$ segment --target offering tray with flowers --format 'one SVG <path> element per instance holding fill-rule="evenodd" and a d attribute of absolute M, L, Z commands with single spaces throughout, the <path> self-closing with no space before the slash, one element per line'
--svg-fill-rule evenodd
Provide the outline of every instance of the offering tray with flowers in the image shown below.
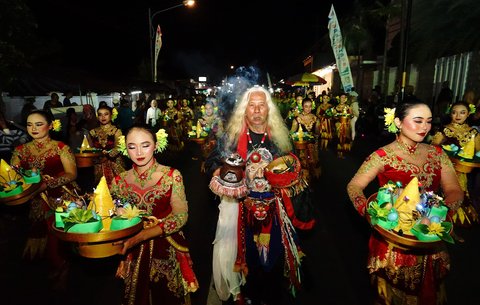
<path fill-rule="evenodd" d="M 309 143 L 314 143 L 315 139 L 313 135 L 308 132 L 305 131 L 304 132 L 300 124 L 298 131 L 291 133 L 291 137 L 293 141 L 294 145 L 295 148 L 300 150 L 305 149 Z"/>
<path fill-rule="evenodd" d="M 90 146 L 87 139 L 85 135 L 84 134 L 84 138 L 80 147 L 76 148 L 74 153 L 76 160 L 77 167 L 89 167 L 93 166 L 93 159 L 94 159 L 101 156 L 102 154 L 102 150 L 100 149 L 90 147 Z"/>
<path fill-rule="evenodd" d="M 442 145 L 442 147 L 446 154 L 447 154 L 454 165 L 455 169 L 460 172 L 466 173 L 470 173 L 474 168 L 480 167 L 480 151 L 474 153 L 474 144 L 475 146 L 474 139 L 465 145 L 462 149 L 454 144 L 446 145 Z"/>
<path fill-rule="evenodd" d="M 92 196 L 80 197 L 76 202 L 65 202 L 55 211 L 55 221 L 52 226 L 53 233 L 61 240 L 71 243 L 78 254 L 84 257 L 91 258 L 102 258 L 120 254 L 122 247 L 122 242 L 142 230 L 144 225 L 142 221 L 143 212 L 136 207 L 121 199 L 112 200 L 105 178 L 103 176 Z M 90 201 L 87 205 L 88 197 L 92 197 Z"/>
<path fill-rule="evenodd" d="M 396 183 L 390 182 L 380 188 L 378 192 L 368 198 L 367 219 L 372 226 L 385 240 L 399 248 L 408 250 L 423 249 L 435 249 L 443 246 L 444 242 L 455 243 L 450 235 L 452 230 L 452 223 L 446 221 L 448 209 L 444 204 L 443 199 L 432 192 L 419 192 L 418 180 L 415 176 L 403 190 L 401 183 Z"/>
<path fill-rule="evenodd" d="M 201 126 L 200 121 L 197 121 L 197 125 L 196 126 L 192 126 L 192 130 L 188 132 L 188 139 L 200 145 L 204 144 L 208 136 L 208 132 L 205 128 Z"/>
<path fill-rule="evenodd" d="M 16 166 L 10 167 L 2 158 L 0 165 L 0 203 L 7 205 L 19 205 L 27 202 L 40 191 L 41 185 L 41 176 L 36 169 L 26 170 Z"/>

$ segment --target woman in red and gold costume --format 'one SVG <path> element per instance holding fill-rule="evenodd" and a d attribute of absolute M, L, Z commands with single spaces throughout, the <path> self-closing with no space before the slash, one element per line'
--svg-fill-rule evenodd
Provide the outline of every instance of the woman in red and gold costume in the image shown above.
<path fill-rule="evenodd" d="M 444 126 L 442 130 L 437 132 L 433 137 L 431 143 L 435 145 L 456 145 L 459 149 L 465 147 L 468 142 L 474 137 L 475 139 L 475 152 L 480 151 L 480 137 L 477 130 L 469 125 L 467 121 L 470 114 L 475 113 L 475 106 L 471 109 L 467 102 L 460 101 L 453 104 L 450 109 L 451 122 Z M 456 172 L 461 186 L 465 193 L 466 198 L 462 207 L 458 208 L 457 215 L 454 215 L 453 219 L 456 225 L 461 225 L 468 226 L 479 222 L 478 212 L 474 208 L 470 199 L 468 187 L 467 174 L 463 168 L 456 168 Z M 460 242 L 464 241 L 461 237 L 458 237 Z"/>
<path fill-rule="evenodd" d="M 350 151 L 351 147 L 352 137 L 351 126 L 350 121 L 353 115 L 351 107 L 347 104 L 347 96 L 345 93 L 341 93 L 339 99 L 339 103 L 334 109 L 335 126 L 337 139 L 337 153 L 340 158 L 344 158 L 346 153 Z"/>
<path fill-rule="evenodd" d="M 305 149 L 296 149 L 296 153 L 301 161 L 302 165 L 302 168 L 307 169 L 308 176 L 305 178 L 310 182 L 314 178 L 318 178 L 321 172 L 318 157 L 318 148 L 319 120 L 312 112 L 313 101 L 308 97 L 302 100 L 302 112 L 297 117 L 293 119 L 292 125 L 290 131 L 291 133 L 298 132 L 301 126 L 303 132 L 307 132 L 314 139 L 310 141 L 304 138 L 304 141 L 309 141 Z"/>
<path fill-rule="evenodd" d="M 330 102 L 330 96 L 326 95 L 322 95 L 319 99 L 321 103 L 318 105 L 316 114 L 319 119 L 320 146 L 320 149 L 327 150 L 329 142 L 333 139 L 332 117 L 333 113 L 332 114 L 332 109 L 333 105 Z"/>
<path fill-rule="evenodd" d="M 102 176 L 105 176 L 108 185 L 110 185 L 113 178 L 117 175 L 125 170 L 125 166 L 123 158 L 116 147 L 117 147 L 119 139 L 122 135 L 122 131 L 114 125 L 112 123 L 112 108 L 106 105 L 100 105 L 97 111 L 98 119 L 100 126 L 90 131 L 91 146 L 97 149 L 101 149 L 103 155 L 95 161 L 94 169 L 95 185 L 98 184 Z"/>
<path fill-rule="evenodd" d="M 125 284 L 124 299 L 123 305 L 143 305 L 154 304 L 179 305 L 190 304 L 190 293 L 198 290 L 198 283 L 194 273 L 187 243 L 181 228 L 186 224 L 188 216 L 188 208 L 182 176 L 178 170 L 158 163 L 153 155 L 155 151 L 161 152 L 167 146 L 166 135 L 162 129 L 155 135 L 151 130 L 141 127 L 133 127 L 126 134 L 126 150 L 133 163 L 133 168 L 117 176 L 112 183 L 111 192 L 114 197 L 127 199 L 140 209 L 146 211 L 150 215 L 151 223 L 134 236 L 125 241 L 123 248 L 124 259 L 117 270 L 117 276 L 124 279 Z"/>
<path fill-rule="evenodd" d="M 180 111 L 182 118 L 181 125 L 182 123 L 182 128 L 183 136 L 184 138 L 188 138 L 188 134 L 192 129 L 193 122 L 194 118 L 194 114 L 193 109 L 189 107 L 190 102 L 186 97 L 182 99 Z"/>
<path fill-rule="evenodd" d="M 450 159 L 439 147 L 421 143 L 431 129 L 432 113 L 428 106 L 420 101 L 401 103 L 395 110 L 388 113 L 385 117 L 385 124 L 390 132 L 398 132 L 396 140 L 377 150 L 368 156 L 348 185 L 347 190 L 352 203 L 361 216 L 365 216 L 368 203 L 363 190 L 377 177 L 379 185 L 384 185 L 390 181 L 397 182 L 407 185 L 413 177 L 417 177 L 422 186 L 428 191 L 432 191 L 443 197 L 451 215 L 458 209 L 463 199 L 463 194 Z M 446 304 L 445 283 L 445 278 L 450 268 L 450 260 L 446 246 L 442 244 L 439 248 L 426 250 L 419 249 L 411 250 L 399 248 L 395 245 L 388 242 L 375 232 L 370 236 L 368 262 L 368 269 L 370 274 L 375 304 Z"/>
<path fill-rule="evenodd" d="M 202 116 L 199 120 L 202 127 L 208 134 L 207 138 L 204 144 L 201 145 L 202 159 L 202 172 L 204 171 L 203 162 L 214 148 L 216 144 L 218 139 L 222 136 L 223 132 L 223 122 L 217 112 L 212 102 L 207 102 L 203 108 L 202 106 Z"/>
<path fill-rule="evenodd" d="M 74 155 L 69 146 L 62 142 L 51 139 L 49 132 L 53 129 L 54 119 L 51 113 L 41 110 L 34 110 L 27 116 L 27 131 L 33 140 L 27 143 L 16 147 L 11 158 L 11 164 L 26 170 L 36 169 L 43 179 L 41 189 L 45 190 L 31 200 L 29 218 L 31 223 L 27 243 L 24 250 L 24 256 L 31 259 L 41 257 L 45 254 L 51 268 L 50 273 L 54 281 L 63 280 L 62 276 L 66 270 L 66 249 L 61 248 L 58 240 L 49 229 L 54 220 L 54 212 L 57 207 L 63 204 L 63 200 L 75 200 L 78 187 L 75 181 L 77 174 L 77 169 Z"/>
<path fill-rule="evenodd" d="M 177 152 L 184 148 L 184 143 L 182 137 L 182 125 L 180 124 L 182 121 L 182 113 L 175 108 L 177 102 L 172 99 L 167 99 L 167 107 L 164 113 L 164 119 L 166 130 L 169 136 L 169 143 L 168 148 L 170 151 Z"/>

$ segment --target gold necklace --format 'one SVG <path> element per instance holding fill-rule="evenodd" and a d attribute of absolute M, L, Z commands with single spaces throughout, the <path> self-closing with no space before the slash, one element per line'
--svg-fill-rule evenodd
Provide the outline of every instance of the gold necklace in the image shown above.
<path fill-rule="evenodd" d="M 135 178 L 134 182 L 139 183 L 143 189 L 146 183 L 152 179 L 152 175 L 156 170 L 158 166 L 158 162 L 153 162 L 148 169 L 143 172 L 144 173 L 139 174 L 137 170 L 138 166 L 134 164 L 133 167 L 133 173 Z"/>
<path fill-rule="evenodd" d="M 35 147 L 40 150 L 45 148 L 51 142 L 51 138 L 47 137 L 46 139 L 42 141 L 38 140 L 34 140 L 32 141 Z"/>
<path fill-rule="evenodd" d="M 418 145 L 419 143 L 414 144 L 416 145 L 410 146 L 409 144 L 402 142 L 398 136 L 396 140 L 397 145 L 400 149 L 400 150 L 404 152 L 408 155 L 412 156 L 413 155 L 418 155 L 418 149 L 417 151 Z"/>

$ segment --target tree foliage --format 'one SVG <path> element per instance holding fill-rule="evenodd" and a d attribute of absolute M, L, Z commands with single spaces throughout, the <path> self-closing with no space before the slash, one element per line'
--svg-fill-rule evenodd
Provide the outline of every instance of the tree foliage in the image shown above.
<path fill-rule="evenodd" d="M 480 22 L 477 20 L 480 15 L 480 6 L 478 0 L 414 0 L 413 5 L 410 34 L 409 53 L 410 61 L 419 62 L 469 51 L 473 51 L 480 50 L 480 41 L 477 36 L 480 31 Z"/>
<path fill-rule="evenodd" d="M 0 0 L 0 86 L 7 86 L 15 77 L 15 72 L 20 68 L 28 67 L 34 54 L 37 43 L 35 34 L 37 25 L 30 10 L 23 0 Z"/>

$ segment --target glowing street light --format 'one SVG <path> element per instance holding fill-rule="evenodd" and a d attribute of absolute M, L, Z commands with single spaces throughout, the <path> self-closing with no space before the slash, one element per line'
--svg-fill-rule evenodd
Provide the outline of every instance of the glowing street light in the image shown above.
<path fill-rule="evenodd" d="M 155 31 L 152 24 L 153 22 L 153 18 L 157 15 L 163 12 L 168 11 L 175 8 L 183 6 L 188 7 L 193 7 L 195 4 L 195 0 L 185 0 L 181 3 L 158 11 L 156 11 L 152 13 L 150 8 L 148 9 L 149 27 L 150 52 L 151 69 L 151 73 L 152 81 L 155 82 L 154 75 L 154 65 L 156 65 L 156 63 L 154 63 L 154 57 L 153 52 L 154 54 L 153 45 L 154 36 L 153 34 Z"/>

